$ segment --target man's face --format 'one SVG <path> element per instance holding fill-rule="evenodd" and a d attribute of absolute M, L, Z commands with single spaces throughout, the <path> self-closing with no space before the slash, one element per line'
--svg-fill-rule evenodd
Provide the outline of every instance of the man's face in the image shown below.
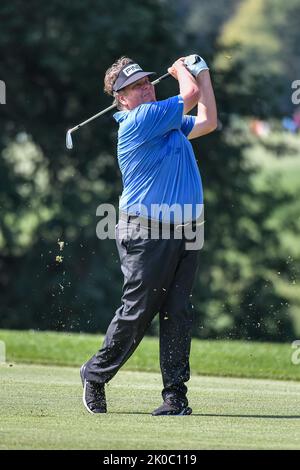
<path fill-rule="evenodd" d="M 119 101 L 122 105 L 124 109 L 133 109 L 141 104 L 156 101 L 155 90 L 148 77 L 145 77 L 139 80 L 119 91 L 118 96 Z"/>

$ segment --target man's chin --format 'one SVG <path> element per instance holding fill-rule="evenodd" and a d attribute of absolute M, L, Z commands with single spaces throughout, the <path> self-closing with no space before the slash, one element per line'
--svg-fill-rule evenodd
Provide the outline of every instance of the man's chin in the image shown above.
<path fill-rule="evenodd" d="M 145 96 L 143 100 L 144 103 L 153 102 L 157 101 L 156 100 L 156 98 L 152 96 L 148 95 L 150 96 Z"/>

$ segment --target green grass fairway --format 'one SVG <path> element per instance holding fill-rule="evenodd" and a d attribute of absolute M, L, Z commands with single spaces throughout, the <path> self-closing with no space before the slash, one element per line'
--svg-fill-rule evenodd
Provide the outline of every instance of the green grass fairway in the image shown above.
<path fill-rule="evenodd" d="M 77 368 L 34 365 L 1 365 L 0 370 L 0 449 L 143 449 L 148 450 L 179 449 L 300 449 L 300 382 L 195 376 L 191 379 L 189 397 L 194 415 L 181 417 L 152 417 L 149 413 L 160 404 L 161 379 L 159 374 L 139 372 L 120 371 L 107 388 L 109 414 L 93 416 L 87 413 L 81 402 L 82 389 Z"/>
<path fill-rule="evenodd" d="M 295 351 L 290 344 L 264 343 L 247 341 L 209 340 L 201 340 L 194 338 L 192 342 L 191 361 L 191 369 L 193 374 L 218 376 L 291 380 L 300 380 L 300 364 L 296 365 L 292 363 L 292 355 Z M 0 330 L 0 340 L 5 341 L 7 358 L 8 362 L 51 365 L 72 366 L 79 366 L 93 355 L 100 347 L 103 339 L 102 335 L 88 334 L 27 331 L 16 331 Z M 160 373 L 159 364 L 159 351 L 158 338 L 152 337 L 145 337 L 135 352 L 122 369 L 125 370 Z"/>

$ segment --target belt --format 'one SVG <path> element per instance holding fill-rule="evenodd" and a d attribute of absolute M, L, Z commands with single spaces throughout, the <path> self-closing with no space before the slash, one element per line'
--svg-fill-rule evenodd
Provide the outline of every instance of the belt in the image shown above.
<path fill-rule="evenodd" d="M 119 215 L 119 219 L 120 219 L 129 223 L 133 223 L 141 226 L 146 228 L 159 229 L 170 229 L 171 231 L 178 230 L 183 230 L 185 227 L 190 226 L 193 228 L 203 224 L 203 222 L 198 222 L 195 220 L 181 224 L 164 222 L 153 219 L 135 215 L 131 215 L 120 211 Z"/>

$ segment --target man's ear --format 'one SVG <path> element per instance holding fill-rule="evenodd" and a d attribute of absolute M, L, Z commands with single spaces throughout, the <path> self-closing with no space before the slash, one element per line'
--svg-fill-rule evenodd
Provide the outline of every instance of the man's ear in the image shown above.
<path fill-rule="evenodd" d="M 127 102 L 126 96 L 123 94 L 119 93 L 118 95 L 118 99 L 119 103 L 123 106 L 126 106 Z"/>

